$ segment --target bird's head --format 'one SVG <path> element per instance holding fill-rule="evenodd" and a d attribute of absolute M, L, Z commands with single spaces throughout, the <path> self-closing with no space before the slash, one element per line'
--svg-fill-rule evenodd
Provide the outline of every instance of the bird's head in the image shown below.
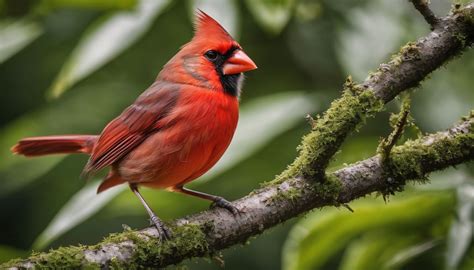
<path fill-rule="evenodd" d="M 192 40 L 183 46 L 176 56 L 172 58 L 164 68 L 169 69 L 170 75 L 178 76 L 187 83 L 195 85 L 212 90 L 221 91 L 237 97 L 239 96 L 243 78 L 243 72 L 253 70 L 257 68 L 256 64 L 249 58 L 242 48 L 218 22 L 202 11 L 198 11 L 195 26 L 195 34 Z"/>

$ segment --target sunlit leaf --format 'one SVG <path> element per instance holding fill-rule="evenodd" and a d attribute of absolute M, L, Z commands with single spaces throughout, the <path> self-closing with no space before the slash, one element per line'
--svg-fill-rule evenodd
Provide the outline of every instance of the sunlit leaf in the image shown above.
<path fill-rule="evenodd" d="M 454 206 L 454 197 L 449 193 L 434 193 L 430 192 L 385 204 L 381 198 L 371 203 L 367 202 L 355 203 L 351 205 L 355 212 L 351 213 L 346 210 L 331 209 L 311 214 L 308 218 L 303 220 L 293 228 L 285 244 L 283 251 L 283 269 L 289 270 L 296 269 L 319 269 L 346 246 L 351 241 L 362 233 L 370 231 L 383 230 L 419 230 L 426 231 L 427 227 L 449 216 Z"/>
<path fill-rule="evenodd" d="M 98 183 L 99 182 L 95 181 L 89 183 L 73 196 L 61 209 L 40 235 L 36 239 L 33 244 L 33 249 L 40 250 L 45 248 L 53 241 L 66 232 L 99 211 L 106 204 L 119 193 L 124 190 L 126 186 L 121 186 L 100 194 L 96 194 Z"/>
<path fill-rule="evenodd" d="M 290 20 L 293 11 L 295 0 L 246 0 L 247 7 L 254 16 L 259 24 L 268 32 L 274 34 L 280 33 Z"/>
<path fill-rule="evenodd" d="M 38 23 L 24 19 L 25 20 L 9 21 L 0 21 L 0 64 L 18 52 L 33 41 L 39 36 L 41 35 L 43 31 L 41 27 Z"/>
<path fill-rule="evenodd" d="M 238 28 L 238 9 L 235 0 L 187 0 L 191 20 L 194 20 L 195 12 L 199 9 L 203 11 L 215 19 L 237 40 L 239 35 Z"/>
<path fill-rule="evenodd" d="M 34 160 L 24 159 L 14 163 L 14 164 L 6 169 L 0 171 L 0 177 L 1 181 L 0 186 L 0 197 L 6 194 L 10 193 L 19 189 L 23 187 L 29 183 L 45 174 L 49 171 L 65 157 L 63 156 L 50 156 Z"/>
<path fill-rule="evenodd" d="M 416 244 L 406 248 L 395 254 L 390 260 L 386 260 L 385 268 L 390 269 L 399 268 L 409 261 L 418 256 L 434 248 L 440 244 L 440 240 L 434 239 L 428 241 Z M 406 234 L 402 234 L 398 235 L 398 240 L 404 239 L 407 240 Z"/>
<path fill-rule="evenodd" d="M 91 85 L 61 100 L 51 103 L 47 106 L 26 114 L 2 128 L 0 132 L 0 174 L 0 196 L 19 189 L 46 173 L 65 157 L 65 155 L 58 155 L 35 158 L 26 158 L 22 156 L 14 156 L 9 149 L 20 139 L 25 137 L 60 134 L 82 133 L 86 130 L 93 130 L 95 134 L 100 131 L 104 124 L 104 120 L 113 118 L 116 110 L 123 108 L 134 97 L 130 95 L 130 85 L 126 82 L 117 82 Z M 114 99 L 109 97 L 115 95 Z"/>
<path fill-rule="evenodd" d="M 87 30 L 70 57 L 64 65 L 58 76 L 54 82 L 49 92 L 49 96 L 57 97 L 78 81 L 86 77 L 101 67 L 126 49 L 146 33 L 156 17 L 168 4 L 170 0 L 141 0 L 135 11 L 124 11 L 112 14 L 101 18 L 97 21 Z"/>
<path fill-rule="evenodd" d="M 358 239 L 351 242 L 345 252 L 339 269 L 344 270 L 389 269 L 394 270 L 399 268 L 392 266 L 387 267 L 385 263 L 393 258 L 400 250 L 404 250 L 414 244 L 420 241 L 420 237 L 415 233 L 405 232 L 378 231 L 374 232 L 368 232 Z"/>
<path fill-rule="evenodd" d="M 472 70 L 474 70 L 474 51 L 470 50 L 465 53 L 463 58 L 459 61 L 455 61 L 449 65 L 449 69 L 440 69 L 436 71 L 436 75 L 422 83 L 421 90 L 414 95 L 414 104 L 412 107 L 413 115 L 418 122 L 423 125 L 423 131 L 430 132 L 447 129 L 462 117 L 469 113 L 473 109 L 474 92 L 472 86 Z"/>
<path fill-rule="evenodd" d="M 338 57 L 347 74 L 351 74 L 354 79 L 361 80 L 365 78 L 368 70 L 375 70 L 378 64 L 387 59 L 390 54 L 401 44 L 404 31 L 402 21 L 405 7 L 394 1 L 374 1 L 370 5 L 350 10 L 347 18 L 353 27 L 345 27 L 338 31 L 339 40 Z"/>
<path fill-rule="evenodd" d="M 442 171 L 438 171 L 433 173 L 429 175 L 430 182 L 422 185 L 414 185 L 413 188 L 417 190 L 455 190 L 456 188 L 469 181 L 469 176 L 466 172 L 466 168 L 464 165 L 460 165 L 455 168 L 449 168 Z M 446 180 L 449 179 L 449 181 Z"/>
<path fill-rule="evenodd" d="M 27 115 L 11 123 L 4 128 L 0 134 L 0 152 L 3 158 L 0 161 L 0 177 L 3 181 L 0 181 L 0 196 L 8 193 L 14 191 L 47 172 L 57 164 L 64 157 L 60 156 L 51 156 L 33 160 L 18 156 L 14 156 L 10 151 L 10 149 L 20 138 L 37 134 L 42 131 L 44 132 L 44 128 L 38 125 L 38 121 L 47 117 L 44 113 L 36 113 Z M 49 125 L 45 124 L 43 125 L 46 127 Z"/>
<path fill-rule="evenodd" d="M 457 217 L 451 226 L 448 237 L 446 260 L 446 269 L 457 269 L 466 252 L 469 248 L 472 241 L 473 227 L 472 218 L 474 202 L 474 185 L 471 183 L 467 183 L 459 186 L 457 192 L 458 196 Z"/>

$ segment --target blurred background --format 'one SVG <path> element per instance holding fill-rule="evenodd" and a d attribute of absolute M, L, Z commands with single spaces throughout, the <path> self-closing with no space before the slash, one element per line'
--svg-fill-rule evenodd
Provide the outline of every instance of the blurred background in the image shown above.
<path fill-rule="evenodd" d="M 248 73 L 241 101 L 241 118 L 235 139 L 224 157 L 212 171 L 190 185 L 194 188 L 233 200 L 251 192 L 283 170 L 297 155 L 296 148 L 302 135 L 310 130 L 303 116 L 323 112 L 340 93 L 345 78 L 350 75 L 359 82 L 404 44 L 428 33 L 430 28 L 407 0 L 377 0 L 343 1 L 319 0 L 194 0 L 182 1 L 158 0 L 0 0 L 0 215 L 0 262 L 65 245 L 94 244 L 110 233 L 122 231 L 124 226 L 139 229 L 148 225 L 148 217 L 139 202 L 125 186 L 117 187 L 97 196 L 95 192 L 100 176 L 87 183 L 78 177 L 88 157 L 79 155 L 28 159 L 11 155 L 9 148 L 21 137 L 55 134 L 96 134 L 150 85 L 161 68 L 192 35 L 193 14 L 199 7 L 221 22 L 259 66 L 258 70 Z M 388 204 L 375 195 L 350 203 L 355 213 L 336 207 L 318 209 L 273 228 L 243 245 L 235 246 L 221 253 L 226 269 L 474 269 L 474 250 L 472 242 L 474 192 L 472 163 L 431 175 L 429 184 L 407 186 L 404 192 L 390 198 Z M 473 108 L 474 51 L 471 50 L 433 73 L 419 88 L 412 91 L 412 114 L 417 127 L 409 127 L 401 141 L 449 127 Z M 380 137 L 390 133 L 389 114 L 399 110 L 400 100 L 395 100 L 381 113 L 347 141 L 332 163 L 330 171 L 374 154 Z M 169 220 L 207 209 L 208 203 L 194 198 L 162 191 L 143 189 L 143 194 L 161 218 Z M 183 263 L 191 269 L 219 269 L 221 264 L 217 258 L 191 260 Z M 446 0 L 432 0 L 432 7 L 438 15 L 447 14 L 453 2 Z"/>

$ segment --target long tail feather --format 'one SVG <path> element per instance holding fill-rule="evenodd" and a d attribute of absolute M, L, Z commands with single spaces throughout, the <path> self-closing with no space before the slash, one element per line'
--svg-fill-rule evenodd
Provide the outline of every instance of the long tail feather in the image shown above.
<path fill-rule="evenodd" d="M 96 141 L 99 136 L 93 135 L 61 135 L 57 136 L 31 137 L 22 139 L 10 149 L 13 153 L 28 156 L 39 156 L 53 154 L 80 153 L 85 153 L 90 154 Z"/>

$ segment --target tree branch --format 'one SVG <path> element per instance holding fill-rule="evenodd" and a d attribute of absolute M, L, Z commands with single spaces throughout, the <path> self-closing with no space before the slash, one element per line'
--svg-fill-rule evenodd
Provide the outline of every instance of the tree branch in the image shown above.
<path fill-rule="evenodd" d="M 264 230 L 314 208 L 331 205 L 338 206 L 376 191 L 382 192 L 388 188 L 398 190 L 410 179 L 424 179 L 428 173 L 469 161 L 474 159 L 474 111 L 465 120 L 451 129 L 424 137 L 393 148 L 389 158 L 391 166 L 386 166 L 380 154 L 342 169 L 328 175 L 325 184 L 302 177 L 293 178 L 278 184 L 270 185 L 234 202 L 237 207 L 246 211 L 236 219 L 224 209 L 213 209 L 175 221 L 172 225 L 175 237 L 161 244 L 157 238 L 156 229 L 152 227 L 139 231 L 128 231 L 114 235 L 94 246 L 83 246 L 62 248 L 33 256 L 26 260 L 11 261 L 1 267 L 25 267 L 42 266 L 54 268 L 75 267 L 104 267 L 117 266 L 125 268 L 139 265 L 143 267 L 162 267 L 179 262 L 187 258 L 210 255 L 214 252 L 245 241 L 250 237 L 260 233 Z"/>
<path fill-rule="evenodd" d="M 429 7 L 429 0 L 410 0 L 414 6 L 422 15 L 423 16 L 427 23 L 431 25 L 432 30 L 435 28 L 439 21 L 439 19 L 433 12 Z"/>
<path fill-rule="evenodd" d="M 387 162 L 382 163 L 379 155 L 329 174 L 324 173 L 329 161 L 348 135 L 362 125 L 366 119 L 383 109 L 383 104 L 388 102 L 401 92 L 417 85 L 431 72 L 471 45 L 474 39 L 474 4 L 456 9 L 449 15 L 441 19 L 433 31 L 427 36 L 405 46 L 387 64 L 383 64 L 361 84 L 355 84 L 350 78 L 345 82 L 343 96 L 335 101 L 303 139 L 298 157 L 284 172 L 266 186 L 235 202 L 235 206 L 244 211 L 240 217 L 234 217 L 223 209 L 215 209 L 177 220 L 170 224 L 174 233 L 174 238 L 161 244 L 157 239 L 155 228 L 148 228 L 141 231 L 128 231 L 116 234 L 93 246 L 73 246 L 33 255 L 28 259 L 10 261 L 0 267 L 31 268 L 37 266 L 56 268 L 103 267 L 160 267 L 179 262 L 187 258 L 209 255 L 216 251 L 247 240 L 251 236 L 259 234 L 266 229 L 314 208 L 330 205 L 340 205 L 375 191 L 386 192 L 398 191 L 409 179 L 423 179 L 430 172 L 472 160 L 474 156 L 474 122 L 472 114 L 457 126 L 447 131 L 430 135 L 393 148 Z"/>
<path fill-rule="evenodd" d="M 334 101 L 331 106 L 317 122 L 311 133 L 305 136 L 299 149 L 301 150 L 297 158 L 281 176 L 280 179 L 301 174 L 309 176 L 322 176 L 332 156 L 336 153 L 347 136 L 353 131 L 358 129 L 367 119 L 383 109 L 383 104 L 389 102 L 397 95 L 403 91 L 418 86 L 423 79 L 434 70 L 447 62 L 455 56 L 460 54 L 474 42 L 474 2 L 467 6 L 454 9 L 451 14 L 441 19 L 436 28 L 425 37 L 419 39 L 415 42 L 409 42 L 387 63 L 381 64 L 377 70 L 369 75 L 365 81 L 359 84 L 354 83 L 350 76 L 346 81 L 342 98 Z"/>

